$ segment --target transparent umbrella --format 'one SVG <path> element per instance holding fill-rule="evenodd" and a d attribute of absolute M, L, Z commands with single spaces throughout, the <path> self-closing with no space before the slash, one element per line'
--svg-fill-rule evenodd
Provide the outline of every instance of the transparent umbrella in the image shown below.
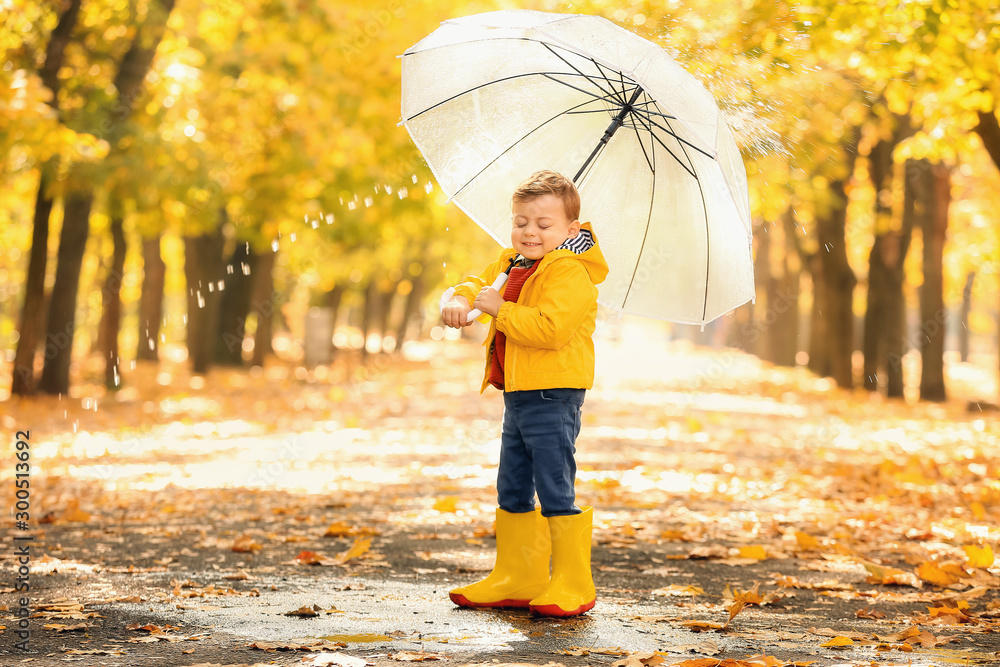
<path fill-rule="evenodd" d="M 551 169 L 574 178 L 582 197 L 581 219 L 592 221 L 611 271 L 598 291 L 601 304 L 633 314 L 701 325 L 754 298 L 750 216 L 746 174 L 737 145 L 712 95 L 658 46 L 602 18 L 511 9 L 449 20 L 402 55 L 402 121 L 448 197 L 501 244 L 509 243 L 510 198 L 517 184 L 536 170 Z"/>

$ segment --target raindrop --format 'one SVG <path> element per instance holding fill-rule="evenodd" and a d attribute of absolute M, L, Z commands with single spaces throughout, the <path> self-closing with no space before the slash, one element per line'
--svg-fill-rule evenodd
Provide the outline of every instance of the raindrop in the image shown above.
<path fill-rule="evenodd" d="M 148 345 L 150 350 L 156 349 L 155 348 L 154 339 L 149 337 L 148 341 Z"/>
<path fill-rule="evenodd" d="M 199 289 L 197 294 L 198 306 L 200 308 L 204 308 L 206 304 L 205 300 L 202 294 Z"/>
<path fill-rule="evenodd" d="M 429 193 L 428 194 L 432 191 L 433 187 L 432 183 L 429 181 L 424 185 L 425 192 Z"/>
<path fill-rule="evenodd" d="M 241 265 L 242 271 L 244 275 L 249 276 L 251 272 L 251 269 L 249 265 L 245 263 L 241 263 Z"/>
<path fill-rule="evenodd" d="M 313 229 L 317 229 L 319 225 L 319 219 L 312 221 L 311 225 Z"/>
<path fill-rule="evenodd" d="M 305 214 L 304 217 L 304 222 L 309 222 L 308 215 L 309 214 Z"/>
<path fill-rule="evenodd" d="M 334 221 L 334 215 L 332 214 L 327 214 L 326 217 L 326 224 L 329 225 L 333 223 Z"/>
<path fill-rule="evenodd" d="M 397 192 L 399 199 L 403 199 L 407 197 L 408 197 L 408 189 L 404 187 Z"/>
<path fill-rule="evenodd" d="M 290 236 L 291 242 L 293 242 L 293 244 L 296 240 L 296 235 L 295 233 L 291 233 Z"/>
<path fill-rule="evenodd" d="M 355 204 L 352 200 L 351 202 L 348 202 L 348 210 L 354 210 L 355 208 Z"/>
<path fill-rule="evenodd" d="M 273 252 L 277 252 L 279 248 L 279 245 L 277 240 L 273 240 L 271 245 Z"/>
<path fill-rule="evenodd" d="M 387 194 L 391 195 L 393 190 L 392 186 L 390 185 L 385 185 L 385 190 Z"/>
<path fill-rule="evenodd" d="M 367 196 L 364 201 L 366 206 L 367 207 L 371 207 L 373 204 L 373 199 L 371 196 Z"/>

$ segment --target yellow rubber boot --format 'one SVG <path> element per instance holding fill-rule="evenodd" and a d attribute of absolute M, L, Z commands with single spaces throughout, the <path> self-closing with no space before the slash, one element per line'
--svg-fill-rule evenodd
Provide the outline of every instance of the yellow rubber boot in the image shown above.
<path fill-rule="evenodd" d="M 538 509 L 532 512 L 513 514 L 498 508 L 496 512 L 496 529 L 497 551 L 496 563 L 490 575 L 484 580 L 451 590 L 450 597 L 457 606 L 472 608 L 527 608 L 530 600 L 543 591 L 549 581 L 549 564 L 551 549 L 548 524 Z"/>
<path fill-rule="evenodd" d="M 595 606 L 596 594 L 591 571 L 591 545 L 593 518 L 593 507 L 584 507 L 582 514 L 548 517 L 552 549 L 552 576 L 548 585 L 540 595 L 530 601 L 529 608 L 532 613 L 542 616 L 566 617 L 581 615 Z"/>

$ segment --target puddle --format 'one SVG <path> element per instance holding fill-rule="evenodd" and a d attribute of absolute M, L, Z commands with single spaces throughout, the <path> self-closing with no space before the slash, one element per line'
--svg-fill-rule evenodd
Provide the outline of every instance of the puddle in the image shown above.
<path fill-rule="evenodd" d="M 376 642 L 392 641 L 394 639 L 388 635 L 376 634 L 343 634 L 341 635 L 326 635 L 320 636 L 317 638 L 333 642 L 367 643 Z"/>

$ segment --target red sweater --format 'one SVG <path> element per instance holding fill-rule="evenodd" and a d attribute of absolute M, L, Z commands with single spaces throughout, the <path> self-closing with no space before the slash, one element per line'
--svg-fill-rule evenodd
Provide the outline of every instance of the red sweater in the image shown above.
<path fill-rule="evenodd" d="M 493 386 L 502 391 L 504 390 L 504 372 L 505 334 L 497 330 L 494 339 L 491 356 L 489 381 Z M 516 302 L 523 286 L 528 277 L 532 274 L 539 265 L 540 261 L 535 261 L 530 268 L 518 267 L 511 268 L 503 295 L 505 301 Z"/>

